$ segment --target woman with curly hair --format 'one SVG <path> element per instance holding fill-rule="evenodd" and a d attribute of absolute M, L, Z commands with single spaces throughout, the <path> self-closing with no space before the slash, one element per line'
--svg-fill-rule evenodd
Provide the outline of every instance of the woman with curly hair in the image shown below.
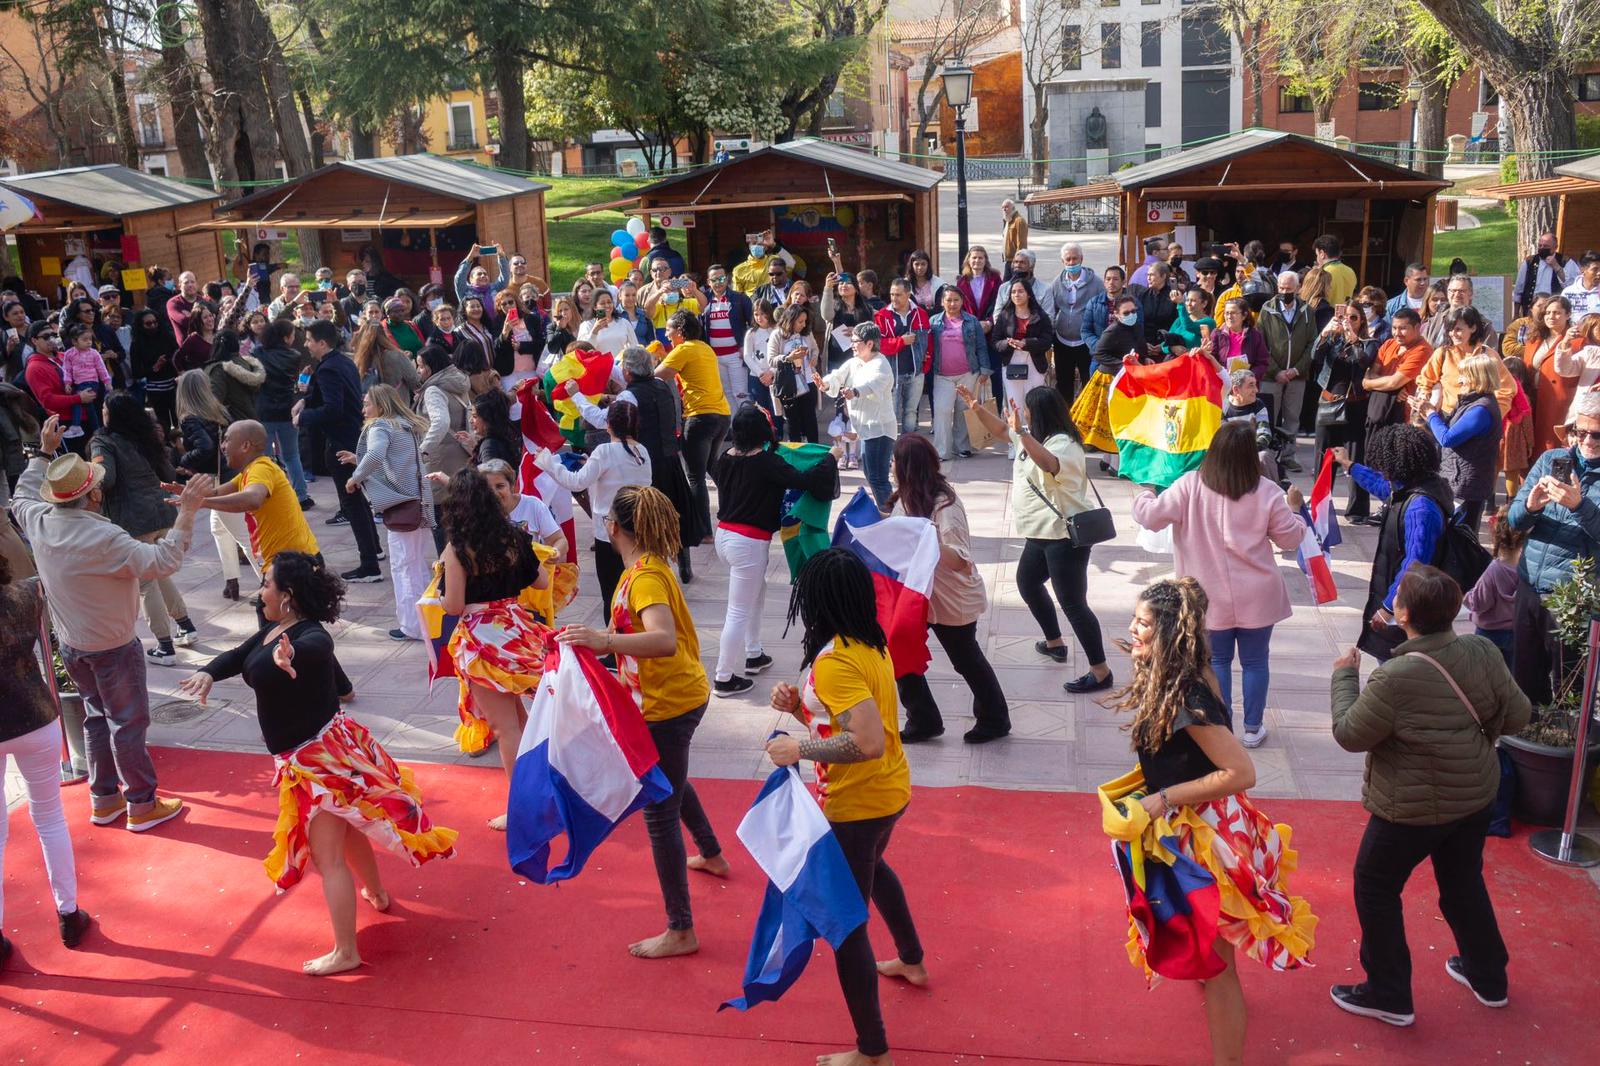
<path fill-rule="evenodd" d="M 691 740 L 705 713 L 711 694 L 692 617 L 670 566 L 680 550 L 678 514 L 661 491 L 645 485 L 622 488 L 603 515 L 607 536 L 627 568 L 608 604 L 608 627 L 602 631 L 579 625 L 566 626 L 556 639 L 616 657 L 618 676 L 631 691 L 641 709 L 672 792 L 667 798 L 644 807 L 644 816 L 667 914 L 667 931 L 629 945 L 630 954 L 640 958 L 661 958 L 697 952 L 686 870 L 692 869 L 725 878 L 730 870 L 705 811 L 687 774 Z M 693 837 L 700 854 L 687 859 L 679 824 L 680 818 Z"/>
<path fill-rule="evenodd" d="M 204 703 L 215 681 L 240 675 L 256 693 L 258 721 L 264 741 L 274 757 L 280 808 L 273 849 L 264 865 L 280 892 L 300 881 L 310 861 L 320 872 L 335 939 L 332 951 L 302 964 L 305 974 L 320 976 L 352 970 L 363 964 L 356 943 L 356 876 L 362 883 L 360 895 L 379 912 L 387 911 L 391 900 L 382 883 L 371 843 L 374 839 L 415 866 L 454 854 L 455 830 L 431 825 L 410 770 L 399 767 L 363 726 L 340 711 L 333 641 L 324 626 L 338 620 L 346 586 L 317 557 L 293 551 L 279 553 L 265 572 L 260 595 L 266 625 L 237 648 L 222 654 L 180 684 L 180 690 Z"/>
<path fill-rule="evenodd" d="M 1404 424 L 1384 427 L 1373 434 L 1366 448 L 1366 464 L 1352 463 L 1344 447 L 1332 450 L 1336 462 L 1347 467 L 1353 480 L 1375 497 L 1386 502 L 1371 571 L 1368 596 L 1362 614 L 1364 625 L 1356 646 L 1381 662 L 1389 660 L 1395 647 L 1406 638 L 1393 619 L 1394 599 L 1406 570 L 1414 564 L 1432 564 L 1454 504 L 1453 490 L 1441 474 L 1441 451 L 1431 432 L 1423 427 Z"/>
<path fill-rule="evenodd" d="M 518 601 L 524 588 L 544 588 L 550 583 L 527 534 L 511 523 L 492 488 L 476 468 L 468 466 L 453 476 L 442 516 L 447 544 L 441 555 L 443 579 L 440 589 L 445 613 L 460 616 L 447 648 L 462 684 L 455 738 L 464 754 L 483 753 L 495 736 L 513 740 L 499 748 L 502 762 L 509 781 L 517 755 L 515 742 L 527 720 L 522 697 L 535 689 L 542 674 L 549 628 L 536 620 Z M 505 830 L 504 813 L 489 821 L 492 829 Z"/>
<path fill-rule="evenodd" d="M 1133 659 L 1133 679 L 1113 697 L 1112 706 L 1134 715 L 1126 725 L 1140 766 L 1125 777 L 1100 788 L 1108 829 L 1117 841 L 1119 867 L 1132 858 L 1131 852 L 1159 847 L 1176 851 L 1178 858 L 1203 869 L 1217 885 L 1220 909 L 1214 928 L 1200 922 L 1200 931 L 1211 943 L 1197 943 L 1179 957 L 1146 958 L 1152 930 L 1140 924 L 1129 941 L 1130 953 L 1147 974 L 1203 981 L 1205 1008 L 1215 1064 L 1242 1064 L 1247 1012 L 1234 957 L 1237 950 L 1279 971 L 1305 965 L 1317 920 L 1303 898 L 1289 895 L 1283 875 L 1296 867 L 1296 854 L 1288 848 L 1289 827 L 1272 823 L 1245 794 L 1257 779 L 1251 759 L 1232 732 L 1232 717 L 1209 664 L 1206 593 L 1193 577 L 1155 582 L 1139 595 L 1127 640 L 1118 643 Z"/>
<path fill-rule="evenodd" d="M 802 622 L 802 685 L 778 684 L 772 690 L 771 707 L 795 717 L 807 728 L 807 740 L 781 734 L 768 741 L 765 751 L 777 766 L 790 766 L 805 758 L 814 762 L 825 815 L 864 900 L 871 900 L 891 934 L 897 952 L 892 959 L 876 962 L 865 921 L 835 949 L 836 972 L 858 1038 L 855 1049 L 818 1057 L 818 1066 L 860 1066 L 889 1062 L 889 1048 L 879 1005 L 879 977 L 900 978 L 918 987 L 928 983 L 923 950 L 899 877 L 883 858 L 894 828 L 910 800 L 910 775 L 899 733 L 896 687 L 885 634 L 878 621 L 871 576 L 865 564 L 848 549 L 831 548 L 811 558 L 798 574 L 789 607 L 789 623 Z"/>

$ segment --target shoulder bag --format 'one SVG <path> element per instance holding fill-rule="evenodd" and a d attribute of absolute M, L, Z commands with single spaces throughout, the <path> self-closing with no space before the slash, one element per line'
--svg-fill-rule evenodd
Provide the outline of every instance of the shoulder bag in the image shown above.
<path fill-rule="evenodd" d="M 1066 523 L 1069 539 L 1074 546 L 1087 547 L 1115 539 L 1116 531 L 1112 514 L 1105 506 L 1092 480 L 1085 476 L 1100 506 L 1071 516 L 1064 515 L 1031 481 L 1027 482 L 1029 488 L 1042 503 Z"/>
<path fill-rule="evenodd" d="M 410 532 L 421 528 L 424 523 L 424 512 L 421 498 L 425 490 L 420 452 L 416 434 L 411 432 L 417 474 L 417 499 L 405 500 L 382 511 L 381 515 L 385 529 L 395 532 Z"/>
<path fill-rule="evenodd" d="M 1404 654 L 1408 656 L 1414 656 L 1432 665 L 1444 678 L 1448 683 L 1456 696 L 1465 706 L 1474 720 L 1481 735 L 1490 740 L 1489 733 L 1475 707 L 1451 674 L 1434 658 L 1424 653 L 1416 651 L 1411 651 Z"/>

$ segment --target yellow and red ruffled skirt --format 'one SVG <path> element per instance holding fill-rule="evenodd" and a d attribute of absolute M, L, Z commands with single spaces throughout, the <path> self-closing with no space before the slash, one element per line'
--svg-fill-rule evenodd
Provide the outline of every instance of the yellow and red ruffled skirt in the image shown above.
<path fill-rule="evenodd" d="M 399 766 L 361 724 L 341 712 L 314 738 L 287 753 L 274 756 L 276 766 L 274 784 L 279 794 L 279 812 L 272 851 L 263 863 L 280 892 L 299 882 L 311 857 L 308 826 L 313 815 L 320 812 L 336 815 L 366 835 L 373 843 L 407 858 L 413 866 L 453 855 L 457 831 L 432 825 L 422 805 L 422 798 L 409 769 Z"/>
<path fill-rule="evenodd" d="M 519 696 L 535 691 L 543 671 L 552 629 L 537 619 L 536 614 L 514 599 L 499 600 L 462 615 L 447 647 L 461 681 L 458 708 L 459 723 L 454 736 L 462 753 L 471 755 L 486 749 L 492 738 L 492 729 L 470 694 L 474 683 L 496 691 Z"/>
<path fill-rule="evenodd" d="M 1288 894 L 1287 875 L 1297 867 L 1297 854 L 1289 845 L 1292 833 L 1290 826 L 1271 822 L 1244 793 L 1175 810 L 1153 821 L 1139 801 L 1145 794 L 1143 774 L 1137 767 L 1121 778 L 1099 787 L 1103 828 L 1119 851 L 1129 903 L 1128 956 L 1152 982 L 1157 975 L 1193 978 L 1222 970 L 1211 946 L 1219 936 L 1245 955 L 1278 971 L 1308 966 L 1317 920 L 1305 898 Z M 1184 867 L 1189 873 L 1161 883 L 1187 882 L 1196 894 L 1173 911 L 1165 909 L 1174 902 L 1137 900 L 1144 885 L 1156 882 L 1151 866 Z M 1209 942 L 1195 933 L 1208 910 L 1216 913 L 1214 934 Z M 1215 882 L 1214 907 L 1203 897 L 1210 889 L 1194 882 L 1196 865 Z M 1150 921 L 1151 913 L 1173 917 L 1172 929 Z"/>
<path fill-rule="evenodd" d="M 1109 422 L 1109 391 L 1113 381 L 1113 375 L 1097 368 L 1078 395 L 1070 411 L 1070 417 L 1079 430 L 1086 445 L 1108 453 L 1119 452 Z"/>

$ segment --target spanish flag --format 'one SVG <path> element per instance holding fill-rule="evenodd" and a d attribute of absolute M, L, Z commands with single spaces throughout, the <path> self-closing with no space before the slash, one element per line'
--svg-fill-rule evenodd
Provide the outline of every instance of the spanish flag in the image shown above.
<path fill-rule="evenodd" d="M 1136 483 L 1166 487 L 1183 474 L 1197 467 L 1221 423 L 1222 379 L 1214 364 L 1206 356 L 1192 353 L 1155 365 L 1125 364 L 1112 383 L 1109 395 L 1109 422 L 1120 453 L 1120 475 Z"/>

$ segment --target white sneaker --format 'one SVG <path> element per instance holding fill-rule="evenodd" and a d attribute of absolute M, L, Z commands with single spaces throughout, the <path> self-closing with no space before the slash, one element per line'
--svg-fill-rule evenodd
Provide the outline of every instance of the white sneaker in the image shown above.
<path fill-rule="evenodd" d="M 1015 442 L 1008 444 L 1007 453 L 1008 460 L 1015 460 L 1017 448 Z"/>
<path fill-rule="evenodd" d="M 1264 725 L 1255 730 L 1246 730 L 1241 741 L 1244 747 L 1248 749 L 1254 749 L 1260 747 L 1268 737 L 1268 731 Z"/>

